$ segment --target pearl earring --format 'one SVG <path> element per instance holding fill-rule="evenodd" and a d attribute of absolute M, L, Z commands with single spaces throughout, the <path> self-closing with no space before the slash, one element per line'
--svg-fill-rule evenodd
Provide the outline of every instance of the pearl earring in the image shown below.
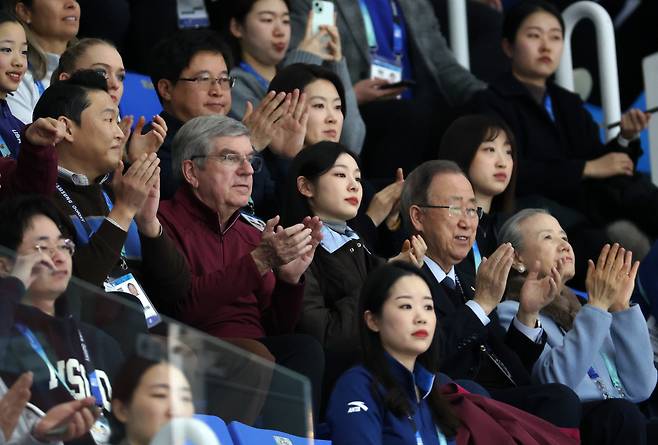
<path fill-rule="evenodd" d="M 527 270 L 526 269 L 524 265 L 522 264 L 520 264 L 517 269 L 518 272 L 522 274 L 523 273 Z"/>

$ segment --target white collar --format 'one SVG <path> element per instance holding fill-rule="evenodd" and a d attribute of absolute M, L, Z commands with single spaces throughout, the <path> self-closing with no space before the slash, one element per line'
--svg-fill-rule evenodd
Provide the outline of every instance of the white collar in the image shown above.
<path fill-rule="evenodd" d="M 424 261 L 438 282 L 441 283 L 446 276 L 447 276 L 453 280 L 453 282 L 456 282 L 456 275 L 454 265 L 451 268 L 447 274 L 443 270 L 436 262 L 427 256 L 425 256 Z"/>
<path fill-rule="evenodd" d="M 73 172 L 61 166 L 58 166 L 58 176 L 67 179 L 75 185 L 82 186 L 87 186 L 91 184 L 90 180 L 86 175 Z M 97 183 L 103 184 L 108 178 L 110 174 L 105 174 Z"/>

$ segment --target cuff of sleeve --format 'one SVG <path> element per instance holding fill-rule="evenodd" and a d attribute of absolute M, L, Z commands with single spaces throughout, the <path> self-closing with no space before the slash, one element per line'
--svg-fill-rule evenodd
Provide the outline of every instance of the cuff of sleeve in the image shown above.
<path fill-rule="evenodd" d="M 485 326 L 489 324 L 490 323 L 490 319 L 486 314 L 485 312 L 479 304 L 473 300 L 469 300 L 469 301 L 465 303 L 474 313 L 482 323 Z"/>
<path fill-rule="evenodd" d="M 543 327 L 530 328 L 522 323 L 515 316 L 513 321 L 515 328 L 528 338 L 536 343 L 540 343 L 542 338 L 543 331 Z"/>
<path fill-rule="evenodd" d="M 620 132 L 620 134 L 617 137 L 617 141 L 620 147 L 621 146 L 623 148 L 628 148 L 630 144 L 633 140 L 637 139 L 637 135 L 635 138 L 631 139 L 630 140 L 623 137 Z"/>
<path fill-rule="evenodd" d="M 111 218 L 109 217 L 105 217 L 105 219 L 113 225 L 125 232 L 129 231 L 125 228 L 124 228 L 117 222 Z"/>

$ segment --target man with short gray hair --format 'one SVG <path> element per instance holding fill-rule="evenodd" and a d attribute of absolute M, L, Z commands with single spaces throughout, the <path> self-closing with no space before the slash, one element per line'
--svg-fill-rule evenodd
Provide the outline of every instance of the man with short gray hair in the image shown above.
<path fill-rule="evenodd" d="M 317 218 L 306 218 L 303 223 L 284 228 L 279 225 L 278 215 L 265 223 L 241 211 L 251 196 L 253 176 L 262 166 L 262 157 L 252 148 L 248 129 L 241 123 L 224 115 L 197 116 L 185 123 L 178 132 L 173 142 L 172 157 L 180 163 L 173 171 L 184 180 L 172 200 L 161 202 L 158 215 L 166 232 L 172 237 L 187 260 L 191 270 L 191 284 L 187 297 L 180 306 L 180 319 L 190 325 L 260 356 L 288 367 L 308 377 L 315 391 L 320 389 L 325 357 L 319 344 L 313 337 L 293 334 L 302 307 L 303 293 L 303 273 L 312 261 L 315 249 L 321 239 L 321 221 Z"/>
<path fill-rule="evenodd" d="M 524 300 L 510 329 L 504 333 L 497 321 L 496 307 L 503 296 L 509 271 L 513 261 L 514 249 L 508 244 L 500 246 L 488 259 L 483 259 L 475 279 L 455 273 L 455 266 L 466 258 L 474 242 L 481 210 L 477 205 L 471 184 L 459 167 L 451 161 L 435 160 L 422 163 L 406 179 L 401 199 L 401 213 L 412 232 L 422 235 L 427 245 L 423 269 L 431 285 L 440 333 L 442 360 L 442 371 L 454 378 L 475 380 L 489 390 L 495 399 L 514 405 L 563 427 L 577 427 L 579 420 L 579 402 L 573 391 L 562 385 L 530 385 L 530 369 L 543 351 L 546 335 L 537 323 L 539 307 L 545 296 L 534 288 L 525 289 Z"/>

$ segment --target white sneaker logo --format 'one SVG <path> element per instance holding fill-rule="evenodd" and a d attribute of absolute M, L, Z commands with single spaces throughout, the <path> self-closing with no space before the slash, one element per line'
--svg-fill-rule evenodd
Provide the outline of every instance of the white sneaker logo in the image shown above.
<path fill-rule="evenodd" d="M 348 413 L 354 413 L 364 411 L 364 412 L 368 411 L 368 408 L 364 402 L 360 401 L 353 401 L 348 403 Z"/>

